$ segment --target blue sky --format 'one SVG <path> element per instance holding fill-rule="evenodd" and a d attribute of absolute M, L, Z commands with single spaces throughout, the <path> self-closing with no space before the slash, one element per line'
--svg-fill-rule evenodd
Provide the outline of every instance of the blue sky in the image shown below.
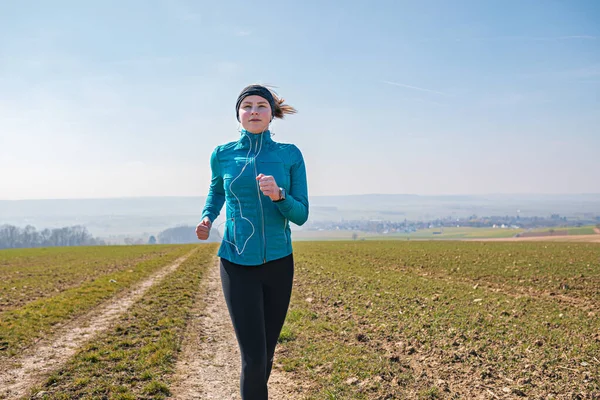
<path fill-rule="evenodd" d="M 275 140 L 296 143 L 306 159 L 310 195 L 385 193 L 446 194 L 600 192 L 600 3 L 593 1 L 539 1 L 460 1 L 294 2 L 106 1 L 99 3 L 69 1 L 1 2 L 0 11 L 0 199 L 206 195 L 210 175 L 209 156 L 215 146 L 238 138 L 235 101 L 241 88 L 250 83 L 270 84 L 300 112 L 274 124 Z"/>

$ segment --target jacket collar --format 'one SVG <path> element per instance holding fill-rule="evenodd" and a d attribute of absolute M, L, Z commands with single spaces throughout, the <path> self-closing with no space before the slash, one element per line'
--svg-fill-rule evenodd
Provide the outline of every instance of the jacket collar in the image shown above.
<path fill-rule="evenodd" d="M 240 148 L 249 148 L 253 149 L 257 152 L 261 147 L 264 148 L 270 146 L 273 142 L 270 130 L 267 130 L 262 133 L 258 134 L 252 133 L 244 129 L 241 129 L 240 134 L 240 138 L 238 142 Z"/>

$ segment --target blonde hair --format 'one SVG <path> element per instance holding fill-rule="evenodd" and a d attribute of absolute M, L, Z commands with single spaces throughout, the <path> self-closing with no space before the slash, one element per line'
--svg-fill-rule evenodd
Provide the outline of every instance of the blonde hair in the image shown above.
<path fill-rule="evenodd" d="M 271 88 L 267 87 L 267 88 L 272 94 L 275 101 L 275 110 L 273 110 L 273 114 L 275 118 L 283 119 L 286 114 L 294 114 L 298 111 L 292 106 L 285 104 L 285 99 L 279 97 Z"/>

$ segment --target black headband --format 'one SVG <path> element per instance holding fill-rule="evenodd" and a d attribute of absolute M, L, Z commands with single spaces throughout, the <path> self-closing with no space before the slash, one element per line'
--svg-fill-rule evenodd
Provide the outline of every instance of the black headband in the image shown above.
<path fill-rule="evenodd" d="M 275 108 L 275 101 L 270 91 L 266 88 L 262 86 L 258 85 L 251 85 L 246 88 L 242 91 L 238 97 L 236 105 L 236 117 L 239 122 L 239 116 L 238 112 L 240 105 L 244 98 L 253 95 L 257 95 L 263 98 L 269 102 L 271 108 L 272 116 L 274 118 Z"/>

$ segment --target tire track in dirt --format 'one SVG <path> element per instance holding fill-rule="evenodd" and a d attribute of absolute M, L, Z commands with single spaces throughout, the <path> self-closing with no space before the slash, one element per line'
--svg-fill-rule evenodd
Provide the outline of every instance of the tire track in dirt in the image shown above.
<path fill-rule="evenodd" d="M 4 365 L 0 365 L 0 398 L 18 398 L 26 395 L 28 390 L 70 359 L 80 347 L 100 333 L 110 328 L 114 321 L 124 313 L 152 287 L 178 268 L 187 258 L 197 250 L 193 250 L 153 274 L 148 278 L 123 294 L 111 299 L 85 314 L 67 323 L 50 338 L 43 340 L 26 350 L 24 354 L 15 359 L 9 359 Z"/>
<path fill-rule="evenodd" d="M 180 400 L 202 399 L 207 400 L 240 400 L 239 379 L 241 367 L 241 362 L 238 344 L 221 287 L 219 259 L 216 257 L 215 263 L 207 273 L 202 289 L 198 291 L 199 298 L 192 314 L 182 346 L 182 352 L 178 360 L 171 388 L 172 398 Z M 275 364 L 269 381 L 269 398 L 275 400 L 289 399 L 290 382 L 278 371 Z"/>

